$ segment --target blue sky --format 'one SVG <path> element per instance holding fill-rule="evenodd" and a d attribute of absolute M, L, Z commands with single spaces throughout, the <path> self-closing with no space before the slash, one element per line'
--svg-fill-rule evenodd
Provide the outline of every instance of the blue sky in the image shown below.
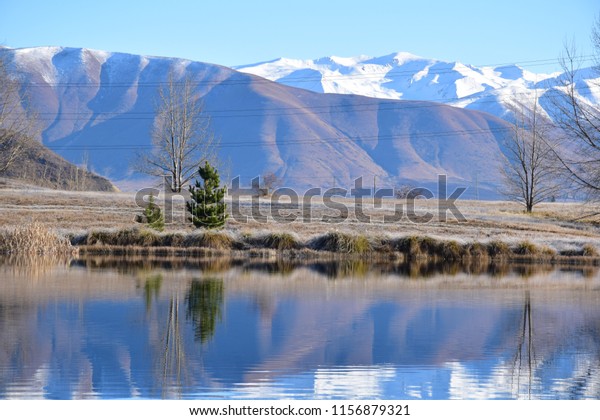
<path fill-rule="evenodd" d="M 598 0 L 516 0 L 488 1 L 480 0 L 372 1 L 306 0 L 298 2 L 224 0 L 220 1 L 192 0 L 145 1 L 110 0 L 92 1 L 0 0 L 0 43 L 13 47 L 56 45 L 152 55 L 180 57 L 226 65 L 247 64 L 281 57 L 304 58 L 317 58 L 330 55 L 349 56 L 364 54 L 376 56 L 403 51 L 426 57 L 478 65 L 506 63 L 524 63 L 533 71 L 557 70 L 556 63 L 526 63 L 539 60 L 556 60 L 565 40 L 576 39 L 581 54 L 591 54 L 589 36 L 595 17 L 600 11 Z"/>

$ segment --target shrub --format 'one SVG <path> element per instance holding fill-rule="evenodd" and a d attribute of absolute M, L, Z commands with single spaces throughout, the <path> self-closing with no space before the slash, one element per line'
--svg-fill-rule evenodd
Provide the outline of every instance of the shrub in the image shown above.
<path fill-rule="evenodd" d="M 565 249 L 560 251 L 560 255 L 562 256 L 569 257 L 581 256 L 583 255 L 583 251 L 578 249 Z"/>
<path fill-rule="evenodd" d="M 475 242 L 473 243 L 468 245 L 467 248 L 469 255 L 475 258 L 485 258 L 489 256 L 488 246 L 479 242 Z"/>
<path fill-rule="evenodd" d="M 561 256 L 572 257 L 579 257 L 583 256 L 590 257 L 595 257 L 599 256 L 597 249 L 593 245 L 589 244 L 585 244 L 581 249 L 570 249 L 562 250 L 560 253 Z"/>
<path fill-rule="evenodd" d="M 538 252 L 542 255 L 551 257 L 552 256 L 556 256 L 557 254 L 556 250 L 547 246 L 543 246 L 538 249 Z"/>
<path fill-rule="evenodd" d="M 202 247 L 225 250 L 223 249 L 232 249 L 235 243 L 234 239 L 228 234 L 224 232 L 205 231 L 199 239 L 198 244 L 201 248 Z"/>
<path fill-rule="evenodd" d="M 114 233 L 107 231 L 91 231 L 87 237 L 86 245 L 112 245 L 114 241 Z"/>
<path fill-rule="evenodd" d="M 368 238 L 363 235 L 355 235 L 339 232 L 330 232 L 313 240 L 311 245 L 313 249 L 334 252 L 353 254 L 364 254 L 372 251 L 372 248 Z"/>
<path fill-rule="evenodd" d="M 94 231 L 89 234 L 87 240 L 87 245 L 125 246 L 160 246 L 160 240 L 158 235 L 151 231 L 134 228 L 132 229 L 123 229 L 116 231 Z"/>
<path fill-rule="evenodd" d="M 436 254 L 443 258 L 444 260 L 451 261 L 456 261 L 461 260 L 464 252 L 462 246 L 456 241 L 446 241 L 438 244 L 437 247 Z"/>
<path fill-rule="evenodd" d="M 407 254 L 411 256 L 416 256 L 421 254 L 421 238 L 414 236 L 410 236 L 408 237 L 400 238 L 397 242 L 396 246 L 397 250 L 403 253 Z"/>
<path fill-rule="evenodd" d="M 180 233 L 170 233 L 166 234 L 161 237 L 161 241 L 163 246 L 178 247 L 184 247 L 185 245 L 185 239 L 186 239 L 184 235 Z"/>
<path fill-rule="evenodd" d="M 516 246 L 513 251 L 515 254 L 520 255 L 535 255 L 539 253 L 539 250 L 536 245 L 528 241 L 523 241 L 516 245 Z"/>
<path fill-rule="evenodd" d="M 298 239 L 292 234 L 283 232 L 278 232 L 276 233 L 270 233 L 258 239 L 260 245 L 266 248 L 282 250 L 292 249 L 296 249 L 300 248 L 300 243 Z"/>
<path fill-rule="evenodd" d="M 595 257 L 599 256 L 599 254 L 597 250 L 593 245 L 589 244 L 585 244 L 582 249 L 582 255 L 584 256 Z"/>
<path fill-rule="evenodd" d="M 511 252 L 510 247 L 506 243 L 499 241 L 493 241 L 489 243 L 488 243 L 487 247 L 488 253 L 490 256 L 495 257 L 508 256 Z"/>
<path fill-rule="evenodd" d="M 447 261 L 460 261 L 464 255 L 468 253 L 468 247 L 464 247 L 456 241 L 440 241 L 430 237 L 413 237 L 405 238 L 400 247 L 403 251 L 413 257 L 437 257 Z"/>

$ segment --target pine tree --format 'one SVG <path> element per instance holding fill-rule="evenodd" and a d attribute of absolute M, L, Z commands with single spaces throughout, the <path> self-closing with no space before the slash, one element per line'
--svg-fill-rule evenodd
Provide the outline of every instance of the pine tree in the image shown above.
<path fill-rule="evenodd" d="M 220 187 L 220 178 L 217 170 L 206 161 L 204 166 L 200 166 L 198 172 L 203 181 L 203 185 L 200 181 L 196 180 L 195 186 L 190 186 L 189 189 L 191 200 L 186 203 L 187 210 L 191 215 L 191 221 L 197 227 L 202 227 L 208 229 L 214 229 L 223 227 L 228 216 L 224 199 L 226 187 Z"/>
<path fill-rule="evenodd" d="M 149 227 L 158 231 L 162 231 L 164 228 L 164 217 L 161 211 L 160 207 L 155 204 L 153 195 L 151 194 L 149 197 L 149 201 L 143 213 L 146 223 L 148 223 Z"/>

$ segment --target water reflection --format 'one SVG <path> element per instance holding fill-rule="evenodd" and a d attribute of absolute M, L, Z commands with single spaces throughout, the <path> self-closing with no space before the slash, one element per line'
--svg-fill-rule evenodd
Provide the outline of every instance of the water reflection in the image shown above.
<path fill-rule="evenodd" d="M 586 278 L 593 278 L 598 275 L 600 267 L 593 265 L 581 265 L 556 262 L 530 263 L 510 263 L 506 261 L 496 261 L 469 259 L 464 261 L 430 261 L 432 260 L 373 262 L 361 259 L 299 260 L 292 260 L 280 258 L 263 259 L 233 258 L 203 258 L 189 259 L 146 257 L 141 258 L 132 257 L 104 256 L 69 260 L 69 264 L 74 267 L 83 267 L 93 270 L 111 269 L 123 274 L 154 271 L 158 269 L 169 270 L 200 270 L 205 274 L 219 274 L 237 268 L 250 273 L 256 272 L 268 274 L 287 275 L 302 267 L 334 279 L 353 277 L 363 278 L 391 274 L 414 279 L 422 279 L 434 277 L 441 274 L 453 276 L 461 273 L 476 276 L 484 275 L 501 278 L 515 274 L 526 279 L 541 274 L 547 274 L 558 270 L 567 273 L 577 273 Z"/>
<path fill-rule="evenodd" d="M 349 261 L 309 262 L 274 270 L 277 261 L 230 262 L 217 276 L 214 266 L 182 262 L 183 269 L 146 260 L 127 267 L 123 261 L 95 259 L 92 263 L 81 261 L 49 270 L 40 279 L 6 265 L 0 268 L 0 398 L 344 398 L 395 399 L 418 398 L 600 398 L 600 279 L 568 267 L 524 271 L 519 267 L 502 267 L 503 276 L 489 266 L 480 275 L 461 268 L 456 275 L 436 272 L 441 266 L 389 264 L 370 265 Z"/>
<path fill-rule="evenodd" d="M 11 272 L 17 275 L 24 275 L 30 278 L 38 278 L 49 272 L 61 267 L 67 267 L 75 263 L 72 256 L 49 254 L 51 255 L 5 254 L 0 254 L 0 266 L 3 272 Z"/>
<path fill-rule="evenodd" d="M 202 343 L 206 342 L 214 335 L 216 326 L 221 319 L 224 296 L 224 288 L 222 279 L 209 278 L 204 280 L 193 280 L 186 295 L 186 317 L 194 324 L 195 338 Z"/>
<path fill-rule="evenodd" d="M 158 299 L 163 279 L 162 274 L 155 274 L 147 277 L 144 282 L 144 294 L 146 307 L 146 311 L 150 311 L 153 301 Z"/>
<path fill-rule="evenodd" d="M 534 377 L 534 371 L 536 363 L 536 358 L 534 348 L 533 329 L 531 311 L 531 301 L 530 292 L 528 289 L 525 293 L 523 312 L 522 325 L 518 339 L 518 343 L 513 362 L 513 372 L 511 378 L 511 386 L 516 387 L 516 391 L 517 395 L 522 395 L 521 387 L 523 377 L 525 380 L 526 395 L 531 400 L 531 395 Z"/>

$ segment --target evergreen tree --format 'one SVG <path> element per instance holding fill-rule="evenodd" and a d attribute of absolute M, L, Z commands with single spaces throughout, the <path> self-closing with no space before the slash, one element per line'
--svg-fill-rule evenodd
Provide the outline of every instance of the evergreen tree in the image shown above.
<path fill-rule="evenodd" d="M 195 186 L 190 186 L 189 189 L 191 200 L 186 203 L 187 210 L 191 215 L 191 221 L 197 227 L 203 227 L 207 229 L 219 228 L 223 227 L 228 216 L 226 213 L 226 206 L 224 199 L 226 187 L 220 187 L 220 178 L 217 170 L 206 161 L 204 166 L 200 166 L 198 172 L 203 181 L 203 185 L 200 181 L 196 180 Z"/>
<path fill-rule="evenodd" d="M 146 223 L 152 228 L 158 231 L 162 231 L 164 228 L 164 217 L 159 206 L 155 204 L 153 195 L 151 194 L 149 197 L 149 202 L 144 211 L 143 215 Z"/>

